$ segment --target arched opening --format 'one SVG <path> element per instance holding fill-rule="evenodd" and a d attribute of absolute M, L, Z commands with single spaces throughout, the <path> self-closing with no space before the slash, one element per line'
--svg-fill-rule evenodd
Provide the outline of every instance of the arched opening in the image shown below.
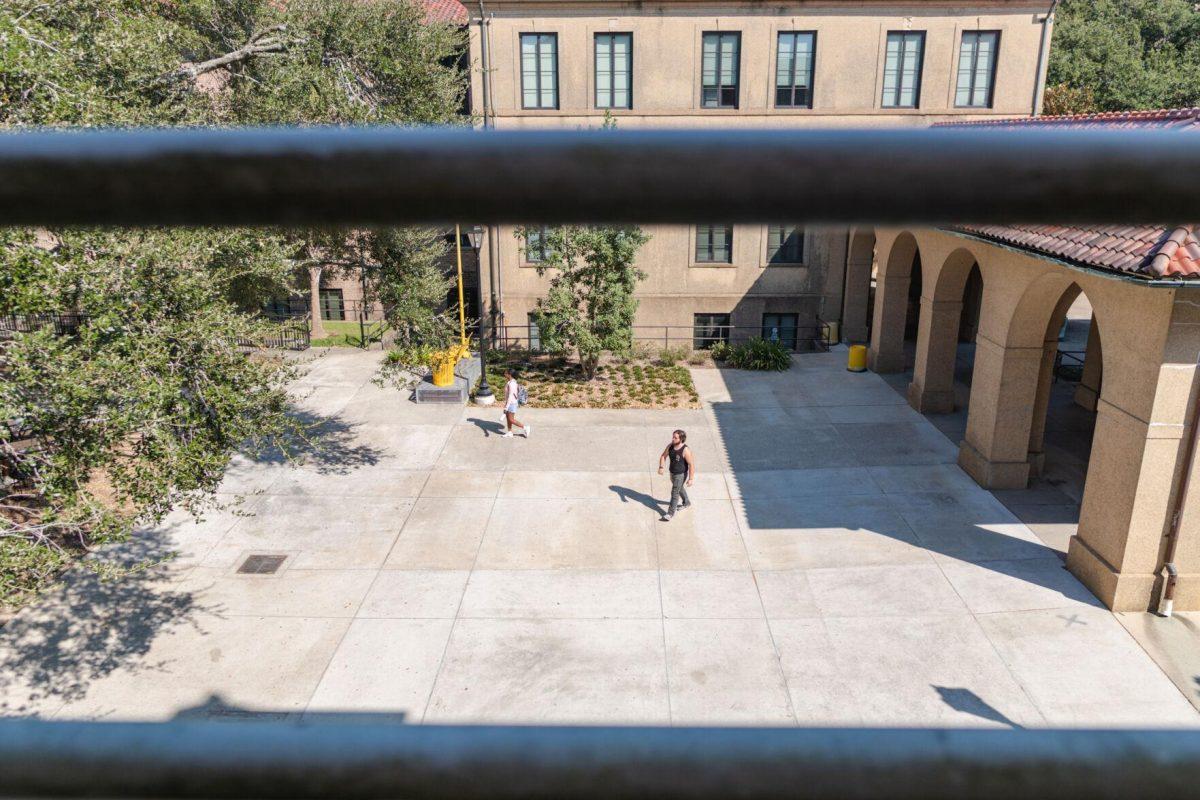
<path fill-rule="evenodd" d="M 913 372 L 907 388 L 907 396 L 913 408 L 923 413 L 945 415 L 960 409 L 962 418 L 960 427 L 965 428 L 965 408 L 967 404 L 975 338 L 978 327 L 983 283 L 982 275 L 973 253 L 963 247 L 950 254 L 936 272 L 935 284 L 926 291 L 922 302 L 920 335 L 916 345 Z M 962 433 L 943 430 L 953 438 Z"/>
<path fill-rule="evenodd" d="M 920 254 L 913 234 L 903 232 L 894 240 L 887 257 L 877 278 L 871 331 L 870 368 L 877 373 L 903 373 L 911 364 L 913 347 L 906 347 L 906 341 L 915 342 L 920 316 L 921 274 Z"/>
<path fill-rule="evenodd" d="M 853 229 L 850 234 L 850 241 L 847 254 L 845 286 L 842 313 L 842 339 L 849 343 L 861 343 L 870 341 L 871 318 L 875 290 L 874 283 L 876 237 L 873 229 Z"/>

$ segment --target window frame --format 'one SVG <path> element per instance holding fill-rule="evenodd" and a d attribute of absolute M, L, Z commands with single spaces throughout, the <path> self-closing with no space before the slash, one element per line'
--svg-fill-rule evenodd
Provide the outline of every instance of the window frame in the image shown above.
<path fill-rule="evenodd" d="M 545 239 L 550 227 L 546 225 L 538 226 L 525 226 L 526 233 L 522 238 L 523 244 L 521 248 L 521 264 L 527 266 L 539 266 L 546 262 L 546 244 Z M 529 232 L 536 231 L 540 240 L 537 251 L 539 258 L 531 258 L 532 249 L 530 245 L 530 239 Z"/>
<path fill-rule="evenodd" d="M 734 262 L 734 224 L 714 223 L 705 223 L 692 225 L 692 266 L 710 267 L 732 266 Z M 722 227 L 728 229 L 726 246 L 727 256 L 726 260 L 706 259 L 700 259 L 700 231 L 702 227 L 713 228 Z M 714 250 L 712 243 L 713 239 L 710 233 L 709 240 L 709 245 L 707 249 L 711 254 Z"/>
<path fill-rule="evenodd" d="M 632 31 L 603 31 L 594 33 L 593 38 L 593 107 L 598 110 L 632 110 L 634 101 L 634 63 L 634 54 L 633 47 L 634 35 Z M 598 82 L 599 71 L 599 51 L 598 44 L 601 37 L 628 37 L 628 61 L 626 73 L 628 82 L 627 91 L 627 105 L 600 105 L 598 101 L 600 90 Z M 615 92 L 611 80 L 608 92 L 611 100 Z M 615 70 L 610 70 L 610 75 L 616 75 Z M 609 58 L 612 62 L 612 52 L 610 48 Z"/>
<path fill-rule="evenodd" d="M 961 108 L 992 109 L 994 105 L 994 95 L 1000 48 L 1002 36 L 1002 31 L 997 29 L 961 31 L 958 55 L 955 68 L 955 82 L 954 89 L 955 99 L 954 108 Z M 970 103 L 964 104 L 958 103 L 959 81 L 961 77 L 961 68 L 962 48 L 968 36 L 980 36 L 983 35 L 994 35 L 992 58 L 989 71 L 986 103 L 982 105 Z M 974 94 L 975 88 L 976 65 L 979 57 L 977 45 L 973 57 L 970 72 L 970 87 L 968 91 L 968 99 Z"/>
<path fill-rule="evenodd" d="M 322 287 L 318 289 L 318 299 L 320 306 L 319 310 L 320 318 L 324 321 L 346 321 L 346 306 L 344 294 L 344 290 L 340 287 Z M 327 316 L 326 312 L 332 310 L 331 306 L 327 299 L 337 297 L 336 310 L 339 316 Z"/>
<path fill-rule="evenodd" d="M 927 30 L 888 30 L 886 34 L 884 48 L 883 69 L 880 80 L 880 98 L 881 108 L 894 109 L 919 109 L 921 105 L 921 93 L 923 86 L 923 70 L 927 39 Z M 902 43 L 907 42 L 907 37 L 916 35 L 920 37 L 920 55 L 917 65 L 913 95 L 914 100 L 912 105 L 894 104 L 888 102 L 886 82 L 887 78 L 887 51 L 893 36 L 900 36 Z M 903 90 L 903 55 L 907 46 L 906 43 L 900 52 L 898 79 L 894 94 L 897 101 Z"/>
<path fill-rule="evenodd" d="M 776 32 L 776 44 L 774 78 L 774 107 L 781 109 L 812 109 L 815 92 L 815 67 L 818 32 L 814 30 L 781 30 Z M 783 105 L 779 104 L 779 95 L 780 87 L 778 83 L 779 71 L 779 61 L 781 49 L 781 39 L 785 36 L 797 37 L 805 34 L 811 38 L 811 46 L 808 62 L 809 83 L 807 87 L 807 104 L 801 104 L 794 103 Z M 793 59 L 791 67 L 791 78 L 792 82 L 789 87 L 794 101 L 796 88 L 795 80 L 796 66 L 795 50 L 793 48 Z"/>
<path fill-rule="evenodd" d="M 692 349 L 697 350 L 703 350 L 711 348 L 718 342 L 730 343 L 732 330 L 731 313 L 693 313 L 693 330 Z M 725 322 L 708 322 L 702 325 L 699 319 L 700 317 L 713 318 L 723 318 Z M 699 332 L 703 328 L 706 332 L 717 331 L 712 335 L 700 336 Z"/>
<path fill-rule="evenodd" d="M 803 224 L 775 223 L 767 223 L 765 230 L 765 240 L 766 246 L 764 261 L 766 267 L 772 267 L 803 266 L 806 262 L 807 233 L 806 228 Z M 795 231 L 799 236 L 799 249 L 798 258 L 794 259 L 772 260 L 771 232 L 773 228 L 782 228 L 784 233 Z M 782 244 L 787 242 L 790 237 L 785 236 L 781 241 L 780 251 L 784 250 Z"/>
<path fill-rule="evenodd" d="M 529 32 L 520 32 L 518 36 L 518 60 L 520 68 L 520 74 L 521 106 L 523 110 L 542 111 L 552 111 L 559 110 L 560 104 L 559 60 L 558 32 L 545 32 L 531 31 Z M 541 50 L 543 37 L 551 38 L 554 44 L 553 57 L 553 72 L 554 82 L 552 106 L 541 105 L 542 92 Z M 537 84 L 535 88 L 535 93 L 538 98 L 538 105 L 531 106 L 526 103 L 526 73 L 524 67 L 524 44 L 527 37 L 535 37 L 537 41 L 535 48 L 535 72 Z"/>
<path fill-rule="evenodd" d="M 762 339 L 772 341 L 777 341 L 786 346 L 788 344 L 788 340 L 781 336 L 777 339 L 771 339 L 767 334 L 767 317 L 790 317 L 794 322 L 792 329 L 792 335 L 789 349 L 794 352 L 798 350 L 799 338 L 799 314 L 792 312 L 763 312 L 761 319 L 760 331 Z M 787 329 L 781 324 L 777 326 L 781 332 Z"/>
<path fill-rule="evenodd" d="M 542 350 L 540 331 L 536 321 L 534 312 L 527 312 L 527 343 L 530 351 L 539 352 Z"/>
<path fill-rule="evenodd" d="M 718 110 L 738 110 L 740 106 L 740 97 L 741 71 L 740 66 L 741 54 L 742 32 L 738 31 L 702 31 L 701 36 L 700 59 L 700 105 L 701 109 Z M 722 103 L 722 92 L 727 86 L 721 84 L 721 57 L 723 50 L 723 42 L 726 37 L 732 37 L 736 47 L 736 57 L 733 63 L 733 103 L 729 105 Z M 710 105 L 705 102 L 705 92 L 708 88 L 704 81 L 704 45 L 709 36 L 717 38 L 716 65 L 716 84 L 713 88 L 717 91 L 717 103 Z"/>

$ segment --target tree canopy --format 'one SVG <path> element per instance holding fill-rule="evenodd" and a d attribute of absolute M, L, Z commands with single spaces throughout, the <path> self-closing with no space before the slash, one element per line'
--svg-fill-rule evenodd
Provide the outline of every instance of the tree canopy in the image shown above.
<path fill-rule="evenodd" d="M 265 330 L 253 311 L 294 284 L 296 272 L 313 259 L 339 256 L 351 232 L 244 229 L 0 230 L 0 314 L 22 315 L 18 331 L 0 331 L 0 608 L 21 603 L 81 551 L 128 534 L 136 524 L 159 519 L 172 505 L 199 509 L 212 500 L 230 455 L 239 448 L 287 448 L 302 440 L 305 430 L 289 410 L 286 383 L 292 372 L 277 358 L 248 357 L 242 343 L 259 340 Z M 458 121 L 465 84 L 459 62 L 464 35 L 450 25 L 425 25 L 421 8 L 404 0 L 8 0 L 0 5 L 0 128 L 286 124 L 443 123 Z M 391 259 L 378 272 L 377 295 L 415 284 L 431 297 L 430 253 L 437 237 L 421 231 L 375 231 L 362 234 L 369 252 Z"/>
<path fill-rule="evenodd" d="M 1200 106 L 1200 6 L 1192 0 L 1063 0 L 1056 14 L 1049 66 L 1044 112 L 1050 114 Z"/>

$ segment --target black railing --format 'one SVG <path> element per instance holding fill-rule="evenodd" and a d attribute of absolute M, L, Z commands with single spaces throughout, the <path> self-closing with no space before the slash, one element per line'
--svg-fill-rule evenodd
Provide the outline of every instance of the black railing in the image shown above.
<path fill-rule="evenodd" d="M 0 315 L 0 332 L 21 333 L 30 333 L 51 327 L 56 335 L 73 336 L 77 334 L 84 318 L 79 312 L 49 312 L 33 314 L 14 314 Z"/>
<path fill-rule="evenodd" d="M 633 339 L 635 347 L 651 348 L 651 354 L 658 353 L 654 348 L 665 349 L 706 350 L 721 342 L 733 346 L 746 343 L 753 339 L 760 338 L 778 342 L 795 352 L 827 351 L 829 330 L 827 323 L 818 322 L 812 325 L 785 326 L 685 325 L 633 325 Z M 537 328 L 531 325 L 498 325 L 491 340 L 499 348 L 521 348 L 537 352 L 543 350 L 542 338 Z"/>

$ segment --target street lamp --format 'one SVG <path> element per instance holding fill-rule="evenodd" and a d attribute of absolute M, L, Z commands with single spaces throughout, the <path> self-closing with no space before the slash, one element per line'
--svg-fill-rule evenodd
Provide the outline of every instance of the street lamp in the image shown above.
<path fill-rule="evenodd" d="M 485 322 L 482 265 L 480 254 L 483 235 L 483 229 L 477 225 L 473 225 L 467 235 L 477 263 L 477 283 L 479 322 L 479 353 L 481 372 L 480 384 L 475 396 L 476 403 L 480 405 L 490 405 L 495 402 L 495 396 L 488 384 L 486 366 L 486 352 L 487 348 Z"/>

